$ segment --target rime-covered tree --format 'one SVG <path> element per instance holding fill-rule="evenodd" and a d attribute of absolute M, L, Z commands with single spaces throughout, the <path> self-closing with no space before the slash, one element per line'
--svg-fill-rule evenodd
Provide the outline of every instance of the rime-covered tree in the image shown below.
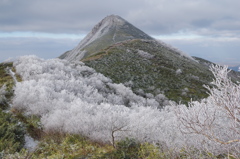
<path fill-rule="evenodd" d="M 179 126 L 182 133 L 187 134 L 197 134 L 196 139 L 200 139 L 202 146 L 207 146 L 203 143 L 205 143 L 217 146 L 218 147 L 211 147 L 220 152 L 234 150 L 235 152 L 240 151 L 240 85 L 231 81 L 231 80 L 228 76 L 229 71 L 226 66 L 223 67 L 215 65 L 211 66 L 211 70 L 215 78 L 212 83 L 213 87 L 205 86 L 209 92 L 210 96 L 206 99 L 199 102 L 194 101 L 189 103 L 189 108 L 184 105 L 179 106 L 179 108 L 176 112 L 179 122 L 180 120 Z"/>

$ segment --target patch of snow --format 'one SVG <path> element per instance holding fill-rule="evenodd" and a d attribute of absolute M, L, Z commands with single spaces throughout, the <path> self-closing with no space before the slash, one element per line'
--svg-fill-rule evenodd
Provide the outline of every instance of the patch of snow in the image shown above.
<path fill-rule="evenodd" d="M 12 70 L 12 69 L 9 68 L 9 73 L 13 79 L 15 84 L 17 83 L 16 75 L 15 74 Z"/>
<path fill-rule="evenodd" d="M 137 53 L 144 58 L 149 59 L 153 58 L 155 56 L 147 52 L 140 50 L 139 49 Z"/>
<path fill-rule="evenodd" d="M 30 151 L 31 152 L 35 150 L 38 144 L 38 141 L 36 141 L 31 137 L 29 135 L 25 135 L 25 143 L 24 147 Z"/>
<path fill-rule="evenodd" d="M 115 42 L 116 33 L 114 33 L 113 40 Z"/>
<path fill-rule="evenodd" d="M 192 78 L 196 80 L 199 80 L 199 77 L 194 75 L 191 75 Z"/>
<path fill-rule="evenodd" d="M 177 69 L 176 72 L 176 74 L 181 74 L 182 72 L 182 70 L 181 69 Z"/>

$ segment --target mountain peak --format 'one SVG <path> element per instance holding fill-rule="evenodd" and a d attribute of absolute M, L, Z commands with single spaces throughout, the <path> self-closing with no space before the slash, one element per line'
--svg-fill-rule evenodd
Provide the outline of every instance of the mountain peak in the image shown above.
<path fill-rule="evenodd" d="M 93 55 L 99 51 L 116 43 L 123 41 L 134 39 L 154 40 L 154 39 L 125 20 L 119 16 L 117 15 L 109 15 L 103 19 L 97 24 L 94 26 L 90 33 L 88 33 L 86 37 L 72 50 L 67 52 L 60 56 L 60 58 L 65 59 L 69 61 L 73 61 L 77 60 L 78 61 L 86 57 L 92 56 Z"/>
<path fill-rule="evenodd" d="M 98 38 L 99 38 L 104 35 L 109 31 L 114 28 L 122 26 L 126 23 L 128 23 L 128 22 L 119 16 L 115 15 L 110 15 L 108 16 L 103 19 L 96 25 L 94 27 L 87 37 L 92 35 L 95 34 L 96 34 L 94 39 L 92 39 L 92 41 Z"/>
<path fill-rule="evenodd" d="M 109 15 L 105 17 L 102 21 L 106 21 L 109 20 L 115 22 L 122 21 L 126 21 L 124 19 L 117 15 L 111 14 L 113 15 Z"/>
<path fill-rule="evenodd" d="M 103 22 L 107 22 L 111 25 L 124 25 L 124 23 L 128 23 L 126 20 L 121 17 L 117 15 L 108 15 L 110 16 L 106 16 L 102 21 Z"/>
<path fill-rule="evenodd" d="M 112 19 L 124 19 L 119 16 L 114 14 L 111 15 L 109 15 L 104 18 L 105 19 L 111 18 Z"/>

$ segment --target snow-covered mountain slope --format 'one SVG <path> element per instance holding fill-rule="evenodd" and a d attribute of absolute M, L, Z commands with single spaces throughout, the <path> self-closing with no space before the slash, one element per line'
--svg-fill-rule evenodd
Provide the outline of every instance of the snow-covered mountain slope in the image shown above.
<path fill-rule="evenodd" d="M 62 55 L 60 57 L 61 59 L 65 59 L 69 61 L 80 60 L 86 57 L 90 56 L 99 51 L 102 49 L 104 49 L 109 46 L 118 42 L 119 42 L 132 39 L 144 39 L 153 40 L 153 38 L 146 34 L 142 31 L 135 27 L 131 24 L 119 16 L 115 15 L 111 15 L 106 17 L 96 25 L 95 26 L 92 30 L 74 49 L 66 52 Z"/>

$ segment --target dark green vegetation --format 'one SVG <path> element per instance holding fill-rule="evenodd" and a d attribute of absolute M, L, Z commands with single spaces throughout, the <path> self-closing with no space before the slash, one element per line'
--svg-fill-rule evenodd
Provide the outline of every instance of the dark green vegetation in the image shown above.
<path fill-rule="evenodd" d="M 13 153 L 22 149 L 24 144 L 24 136 L 25 132 L 24 127 L 16 117 L 10 113 L 6 113 L 9 108 L 9 100 L 10 102 L 12 95 L 13 97 L 13 90 L 14 82 L 12 78 L 7 72 L 7 68 L 12 68 L 12 63 L 4 63 L 0 64 L 0 88 L 2 88 L 3 89 L 0 93 L 0 144 L 0 159 L 2 153 Z M 3 87 L 6 90 L 4 91 Z"/>
<path fill-rule="evenodd" d="M 12 78 L 8 73 L 6 69 L 8 68 L 12 68 L 12 63 L 1 63 L 0 66 L 0 88 L 1 88 L 5 85 L 6 88 L 6 92 L 2 98 L 0 96 L 1 100 L 0 105 L 0 109 L 3 110 L 7 108 L 8 106 L 7 100 L 8 100 L 12 97 L 13 93 L 12 87 L 13 89 L 14 82 Z"/>
<path fill-rule="evenodd" d="M 206 66 L 186 57 L 181 55 L 177 52 L 153 40 L 143 40 L 138 39 L 134 40 L 130 40 L 113 45 L 90 57 L 83 60 L 86 65 L 92 67 L 97 71 L 112 79 L 116 83 L 131 83 L 130 86 L 136 94 L 143 95 L 141 89 L 146 93 L 151 93 L 155 95 L 163 93 L 170 99 L 177 102 L 181 101 L 185 103 L 191 100 L 189 99 L 198 100 L 207 97 L 206 89 L 204 89 L 203 84 L 208 84 L 212 81 L 213 77 L 207 66 Z"/>
<path fill-rule="evenodd" d="M 6 151 L 4 152 L 10 153 L 14 153 L 21 150 L 23 148 L 24 142 L 24 126 L 21 124 L 20 124 L 19 120 L 12 115 L 8 113 L 4 113 L 3 111 L 0 111 L 0 159 L 1 157 L 1 152 Z"/>

